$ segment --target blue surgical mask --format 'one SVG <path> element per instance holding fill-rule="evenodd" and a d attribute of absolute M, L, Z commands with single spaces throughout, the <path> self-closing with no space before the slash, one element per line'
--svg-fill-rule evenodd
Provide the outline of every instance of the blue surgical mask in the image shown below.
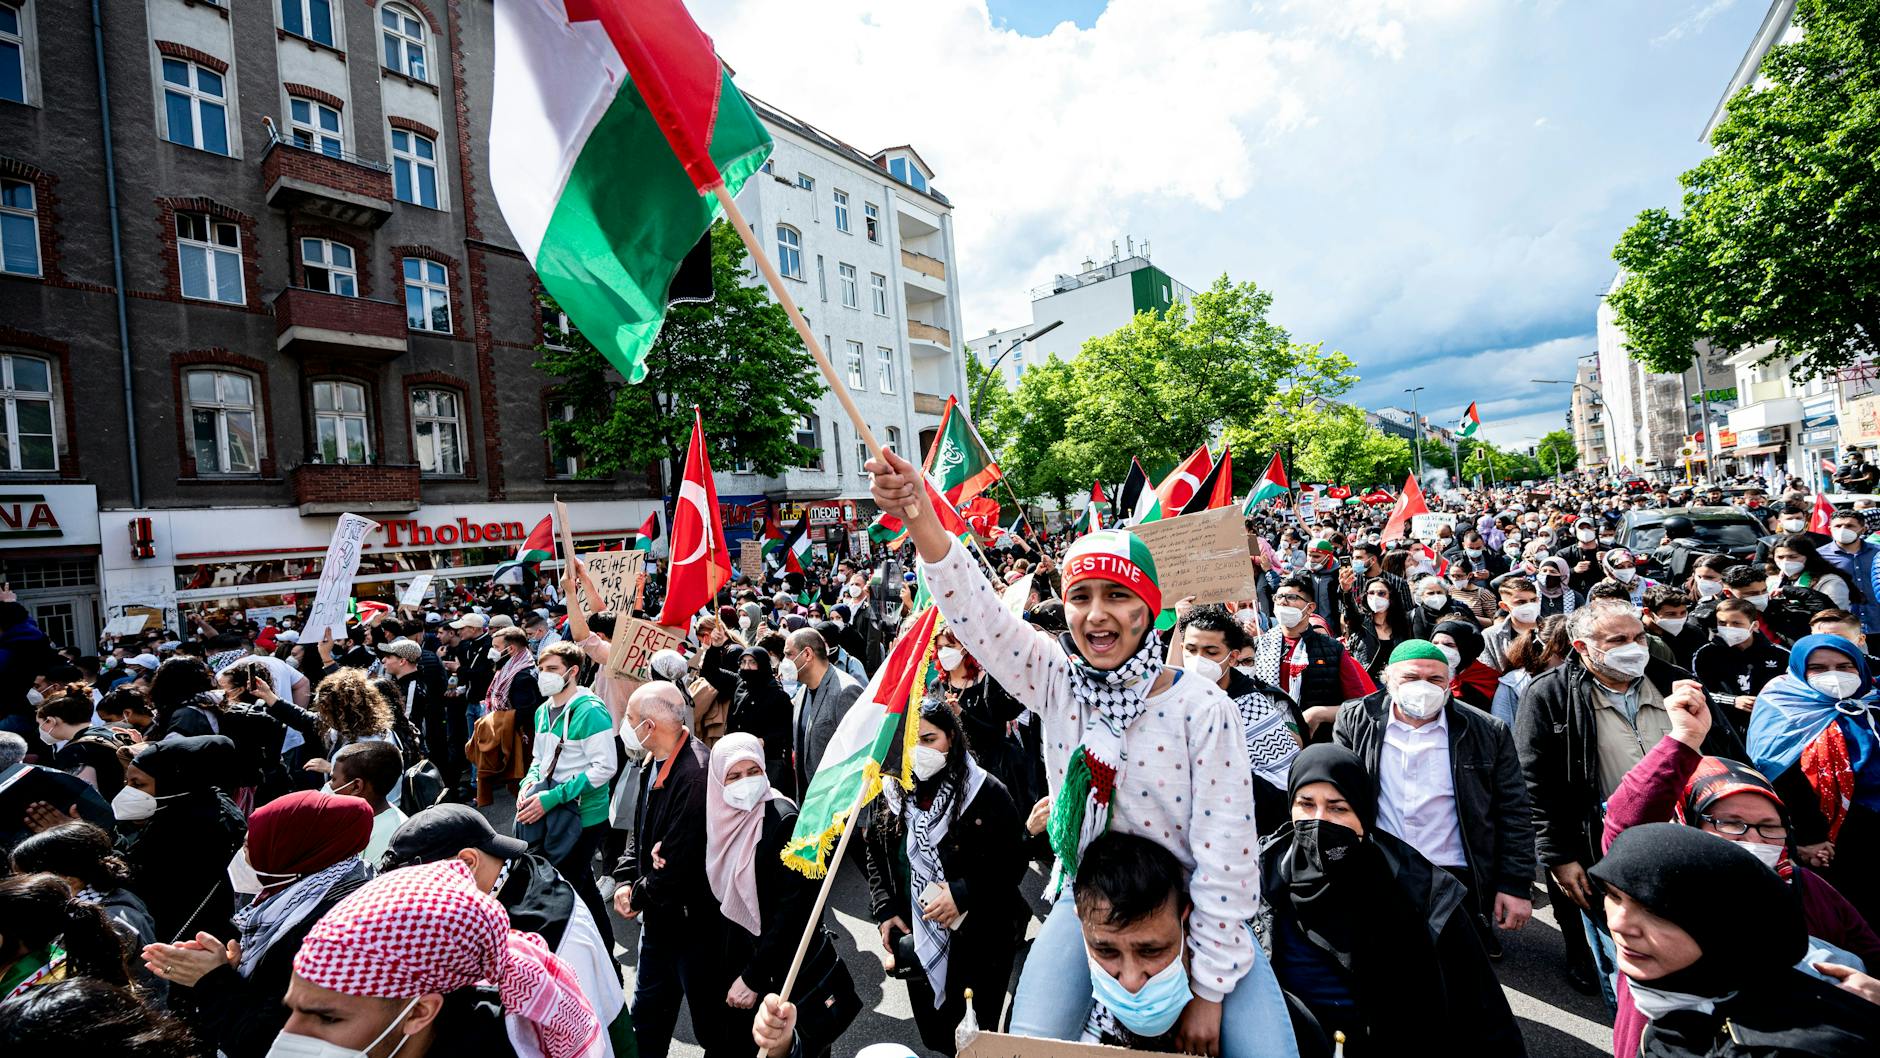
<path fill-rule="evenodd" d="M 1094 996 L 1130 1032 L 1141 1037 L 1158 1037 L 1171 1029 L 1192 997 L 1186 968 L 1179 950 L 1167 967 L 1147 980 L 1138 992 L 1132 993 L 1098 963 L 1094 956 L 1088 956 Z"/>

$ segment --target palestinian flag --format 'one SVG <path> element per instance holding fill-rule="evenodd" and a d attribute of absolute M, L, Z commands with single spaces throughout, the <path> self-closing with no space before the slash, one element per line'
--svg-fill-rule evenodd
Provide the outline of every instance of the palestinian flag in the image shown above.
<path fill-rule="evenodd" d="M 1184 509 L 1212 468 L 1213 462 L 1207 447 L 1204 443 L 1162 482 L 1157 490 L 1163 511 L 1180 511 Z"/>
<path fill-rule="evenodd" d="M 721 210 L 714 196 L 703 193 L 721 184 L 734 195 L 770 154 L 771 137 L 679 0 L 502 0 L 494 6 L 495 48 L 490 178 L 505 220 L 548 292 L 577 328 L 631 384 L 645 377 L 644 361 L 662 326 L 675 276 Z"/>
<path fill-rule="evenodd" d="M 773 571 L 781 568 L 784 560 L 785 535 L 780 526 L 774 509 L 767 509 L 763 524 L 760 552 L 764 568 Z"/>
<path fill-rule="evenodd" d="M 935 478 L 929 474 L 923 474 L 929 500 L 943 528 L 951 535 L 964 540 L 971 532 L 955 505 L 946 499 Z M 900 517 L 884 511 L 869 531 L 872 538 L 877 538 L 877 525 L 881 534 L 893 534 L 892 539 L 897 540 L 906 531 Z"/>
<path fill-rule="evenodd" d="M 867 528 L 867 533 L 870 540 L 885 547 L 891 548 L 898 547 L 905 538 L 906 532 L 897 519 L 893 528 L 887 524 L 890 516 L 883 512 L 878 514 Z"/>
<path fill-rule="evenodd" d="M 773 574 L 786 573 L 804 574 L 806 570 L 805 562 L 810 552 L 810 541 L 807 535 L 807 512 L 805 512 L 794 525 L 782 538 L 776 550 L 776 555 L 781 565 L 780 569 L 772 570 Z"/>
<path fill-rule="evenodd" d="M 962 508 L 1003 476 L 987 447 L 963 412 L 959 411 L 956 397 L 949 396 L 934 442 L 927 455 L 926 470 L 939 485 L 943 494 L 958 507 Z"/>
<path fill-rule="evenodd" d="M 1468 407 L 1459 422 L 1457 429 L 1459 438 L 1469 438 L 1474 436 L 1480 428 L 1481 422 L 1476 403 L 1472 402 Z"/>
<path fill-rule="evenodd" d="M 1103 493 L 1100 482 L 1094 482 L 1090 498 L 1080 515 L 1070 529 L 1074 536 L 1104 528 L 1107 523 L 1108 502 Z"/>
<path fill-rule="evenodd" d="M 659 538 L 659 520 L 657 511 L 650 514 L 634 536 L 630 537 L 628 541 L 623 543 L 623 551 L 630 545 L 631 549 L 650 553 L 652 549 L 652 543 Z"/>
<path fill-rule="evenodd" d="M 1149 484 L 1147 476 L 1137 458 L 1132 457 L 1131 466 L 1118 494 L 1116 510 L 1120 525 L 1127 526 L 1160 520 L 1163 514 L 1159 496 Z"/>
<path fill-rule="evenodd" d="M 1259 480 L 1250 492 L 1242 505 L 1242 513 L 1250 515 L 1258 504 L 1286 495 L 1289 491 L 1289 484 L 1280 453 L 1276 451 Z"/>
<path fill-rule="evenodd" d="M 1407 478 L 1385 527 L 1380 536 L 1380 543 L 1386 543 L 1395 538 L 1407 536 L 1411 519 L 1414 515 L 1429 513 L 1419 485 L 1412 473 Z"/>
<path fill-rule="evenodd" d="M 871 679 L 863 695 L 844 714 L 802 799 L 794 832 L 781 854 L 784 865 L 814 879 L 827 873 L 827 854 L 854 812 L 878 795 L 885 781 L 899 781 L 903 790 L 913 790 L 912 764 L 919 725 L 908 721 L 918 714 L 932 657 L 938 610 L 930 606 L 921 612 Z M 898 740 L 901 750 L 897 771 L 884 778 L 883 768 Z"/>
<path fill-rule="evenodd" d="M 542 562 L 553 557 L 554 544 L 553 535 L 553 515 L 543 518 L 531 531 L 523 543 L 519 545 L 515 557 L 496 566 L 491 578 L 493 582 L 499 582 L 511 572 L 518 572 L 525 568 L 532 570 Z"/>
<path fill-rule="evenodd" d="M 1214 463 L 1179 513 L 1183 515 L 1202 512 L 1218 506 L 1225 506 L 1232 501 L 1231 491 L 1232 485 L 1231 452 L 1224 447 L 1221 458 Z M 1220 503 L 1215 502 L 1217 498 L 1222 499 Z"/>

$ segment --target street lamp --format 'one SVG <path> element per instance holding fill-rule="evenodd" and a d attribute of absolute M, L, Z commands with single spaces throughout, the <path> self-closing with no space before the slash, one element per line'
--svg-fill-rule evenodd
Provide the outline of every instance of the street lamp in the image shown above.
<path fill-rule="evenodd" d="M 995 375 L 1006 356 L 1023 343 L 1038 338 L 1063 324 L 1061 318 L 1045 325 L 1037 330 L 1013 340 L 988 366 L 986 376 L 980 381 L 980 387 L 984 386 L 986 379 Z M 975 410 L 979 404 L 980 388 L 975 388 L 972 394 L 972 406 Z"/>
<path fill-rule="evenodd" d="M 1413 452 L 1417 475 L 1420 481 L 1423 475 L 1423 465 L 1421 445 L 1420 414 L 1418 410 L 1416 394 L 1427 388 L 1422 386 L 1408 388 L 1404 391 L 1411 395 L 1413 407 Z"/>

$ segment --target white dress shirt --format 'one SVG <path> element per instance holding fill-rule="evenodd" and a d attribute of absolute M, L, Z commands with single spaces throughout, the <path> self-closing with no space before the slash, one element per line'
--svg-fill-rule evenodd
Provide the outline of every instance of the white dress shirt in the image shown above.
<path fill-rule="evenodd" d="M 1437 867 L 1468 866 L 1460 833 L 1451 766 L 1446 709 L 1420 728 L 1401 721 L 1392 705 L 1379 758 L 1380 797 L 1377 822 L 1385 830 L 1411 844 Z"/>

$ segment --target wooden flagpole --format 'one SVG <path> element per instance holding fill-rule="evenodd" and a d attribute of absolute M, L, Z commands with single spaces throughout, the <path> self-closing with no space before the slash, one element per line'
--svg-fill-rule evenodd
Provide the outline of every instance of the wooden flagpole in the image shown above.
<path fill-rule="evenodd" d="M 733 197 L 721 181 L 709 188 L 722 207 L 727 217 L 737 231 L 775 297 L 784 308 L 799 335 L 821 369 L 830 391 L 835 395 L 870 451 L 878 459 L 883 459 L 883 450 L 813 332 L 797 306 L 760 242 L 737 206 Z M 915 520 L 919 509 L 917 502 L 898 514 L 905 523 Z"/>
<path fill-rule="evenodd" d="M 865 781 L 858 790 L 856 798 L 850 809 L 843 831 L 833 851 L 811 912 L 785 979 L 778 993 L 783 1001 L 788 1002 L 809 946 L 820 928 L 822 914 L 850 838 L 857 828 L 857 817 L 864 804 L 868 786 Z M 756 1058 L 767 1058 L 761 1046 L 757 1051 Z M 760 996 L 757 1004 L 761 1005 L 764 1000 Z"/>

